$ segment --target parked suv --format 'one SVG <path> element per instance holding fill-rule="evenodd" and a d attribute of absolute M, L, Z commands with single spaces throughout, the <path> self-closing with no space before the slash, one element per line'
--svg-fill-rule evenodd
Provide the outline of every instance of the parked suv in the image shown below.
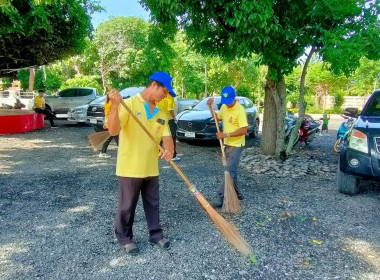
<path fill-rule="evenodd" d="M 360 190 L 360 180 L 369 180 L 380 181 L 380 89 L 374 92 L 368 100 L 359 116 L 351 113 L 346 115 L 357 118 L 352 127 L 343 140 L 343 145 L 339 159 L 337 177 L 337 181 L 340 192 L 348 194 L 357 194 Z"/>

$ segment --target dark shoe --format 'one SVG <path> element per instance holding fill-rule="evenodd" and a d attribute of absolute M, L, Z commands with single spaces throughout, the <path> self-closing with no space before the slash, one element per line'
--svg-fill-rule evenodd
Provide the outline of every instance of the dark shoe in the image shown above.
<path fill-rule="evenodd" d="M 217 199 L 215 200 L 210 204 L 215 208 L 221 208 L 223 204 L 223 200 L 221 199 Z"/>
<path fill-rule="evenodd" d="M 164 238 L 162 239 L 156 243 L 154 244 L 157 245 L 160 249 L 164 249 L 166 250 L 170 249 L 170 241 L 166 238 Z"/>
<path fill-rule="evenodd" d="M 135 243 L 131 243 L 123 245 L 123 249 L 127 252 L 126 253 L 133 256 L 138 254 L 139 253 L 139 249 L 136 245 Z"/>
<path fill-rule="evenodd" d="M 58 126 L 54 125 L 52 126 L 50 127 L 52 128 L 58 128 Z"/>

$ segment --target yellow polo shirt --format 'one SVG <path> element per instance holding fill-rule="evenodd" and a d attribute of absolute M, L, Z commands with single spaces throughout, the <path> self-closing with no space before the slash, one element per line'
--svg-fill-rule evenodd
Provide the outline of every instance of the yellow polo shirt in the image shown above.
<path fill-rule="evenodd" d="M 119 111 L 119 116 L 121 128 L 119 135 L 119 143 L 117 160 L 116 175 L 124 177 L 144 178 L 146 177 L 159 175 L 158 160 L 158 153 L 159 151 L 156 145 L 147 135 L 144 131 L 123 106 L 120 104 Z M 168 125 L 168 119 L 167 115 L 156 107 L 158 111 L 152 118 L 148 120 L 148 116 L 144 104 L 146 103 L 142 98 L 140 94 L 139 94 L 125 100 L 126 105 L 130 108 L 135 115 L 155 138 L 158 143 L 160 142 L 163 136 L 171 136 Z"/>
<path fill-rule="evenodd" d="M 44 108 L 45 106 L 45 101 L 44 97 L 40 97 L 39 95 L 35 97 L 34 100 L 34 104 L 33 108 L 35 109 L 36 108 Z"/>
<path fill-rule="evenodd" d="M 175 104 L 174 97 L 169 94 L 167 94 L 167 97 L 166 97 L 157 103 L 156 104 L 157 107 L 168 115 L 169 120 L 173 119 L 173 118 L 169 111 L 174 111 L 175 109 Z"/>
<path fill-rule="evenodd" d="M 229 108 L 225 105 L 223 105 L 218 113 L 218 118 L 223 120 L 223 133 L 232 133 L 240 128 L 249 126 L 248 125 L 246 112 L 243 106 L 237 101 L 236 101 L 235 105 L 231 108 Z M 245 146 L 245 135 L 240 136 L 227 138 L 224 138 L 224 144 L 230 146 L 238 147 Z"/>

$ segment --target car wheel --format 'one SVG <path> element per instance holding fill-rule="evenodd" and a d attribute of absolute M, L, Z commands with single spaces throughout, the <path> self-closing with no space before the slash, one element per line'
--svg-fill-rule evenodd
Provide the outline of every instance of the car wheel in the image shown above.
<path fill-rule="evenodd" d="M 252 138 L 256 138 L 258 137 L 259 125 L 259 120 L 257 119 L 256 118 L 253 130 L 250 134 L 249 132 L 249 137 Z"/>
<path fill-rule="evenodd" d="M 354 176 L 347 174 L 343 173 L 340 169 L 339 164 L 338 166 L 337 176 L 337 180 L 339 191 L 340 192 L 346 194 L 354 195 L 358 193 L 360 189 L 359 186 L 359 179 Z"/>

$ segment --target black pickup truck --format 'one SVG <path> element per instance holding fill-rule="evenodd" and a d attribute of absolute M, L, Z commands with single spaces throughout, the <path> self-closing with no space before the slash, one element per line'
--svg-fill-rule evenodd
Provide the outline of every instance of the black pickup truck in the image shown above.
<path fill-rule="evenodd" d="M 339 159 L 337 177 L 337 181 L 340 192 L 353 195 L 360 191 L 360 180 L 367 180 L 380 182 L 380 89 L 374 92 L 368 100 L 360 114 L 355 116 L 350 115 L 357 118 L 351 129 L 346 135 Z"/>

